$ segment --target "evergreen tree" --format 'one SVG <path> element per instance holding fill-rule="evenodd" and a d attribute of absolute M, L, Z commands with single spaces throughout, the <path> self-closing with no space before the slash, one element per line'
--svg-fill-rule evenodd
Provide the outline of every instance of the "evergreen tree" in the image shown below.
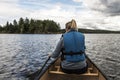
<path fill-rule="evenodd" d="M 34 33 L 35 27 L 34 29 L 35 25 L 35 22 L 32 18 L 30 21 L 29 31 L 30 33 Z"/>
<path fill-rule="evenodd" d="M 18 24 L 16 20 L 14 20 L 13 23 L 14 29 L 14 33 L 19 33 L 19 28 Z"/>
<path fill-rule="evenodd" d="M 1 34 L 3 29 L 1 25 L 0 24 L 0 32 Z"/>
<path fill-rule="evenodd" d="M 19 20 L 19 33 L 23 33 L 24 25 L 24 20 L 25 19 L 21 18 Z"/>
<path fill-rule="evenodd" d="M 4 28 L 4 32 L 8 33 L 10 29 L 10 28 L 8 20 Z"/>
<path fill-rule="evenodd" d="M 8 22 L 8 20 L 5 26 L 4 25 L 2 29 L 0 26 L 0 32 L 7 33 L 51 33 L 60 31 L 60 27 L 59 24 L 58 24 L 52 20 L 36 20 L 32 19 L 30 20 L 27 18 L 23 19 L 22 16 L 18 21 L 18 22 L 15 20 L 13 20 L 13 24 Z"/>
<path fill-rule="evenodd" d="M 27 17 L 24 21 L 24 24 L 23 33 L 29 33 L 29 19 Z"/>
<path fill-rule="evenodd" d="M 11 22 L 9 25 L 9 29 L 8 33 L 14 33 L 15 31 L 15 29 L 13 25 L 12 24 Z"/>

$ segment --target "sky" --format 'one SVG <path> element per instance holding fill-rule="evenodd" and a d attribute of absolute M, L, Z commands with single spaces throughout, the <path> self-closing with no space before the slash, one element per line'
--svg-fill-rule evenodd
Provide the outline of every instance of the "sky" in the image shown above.
<path fill-rule="evenodd" d="M 113 30 L 120 30 L 120 0 L 0 0 L 0 25 L 5 25 L 7 21 L 11 22 L 15 19 L 18 21 L 20 17 L 26 18 L 26 17 L 30 19 L 32 18 L 34 19 L 38 19 L 42 20 L 46 19 L 53 20 L 58 23 L 60 24 L 61 28 L 64 28 L 66 23 L 72 20 L 73 19 L 75 19 L 77 23 L 78 27 L 78 28 L 95 29 Z"/>

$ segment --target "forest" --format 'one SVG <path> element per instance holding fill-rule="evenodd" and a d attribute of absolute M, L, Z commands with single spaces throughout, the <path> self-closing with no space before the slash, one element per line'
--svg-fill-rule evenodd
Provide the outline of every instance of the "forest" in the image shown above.
<path fill-rule="evenodd" d="M 52 20 L 37 20 L 25 18 L 26 19 L 20 18 L 19 21 L 13 20 L 13 23 L 9 23 L 7 20 L 7 22 L 4 26 L 0 26 L 0 33 L 14 33 L 27 34 L 32 33 L 32 34 L 47 33 L 56 33 L 60 31 L 60 27 L 59 23 L 57 23 Z"/>
<path fill-rule="evenodd" d="M 59 33 L 64 33 L 65 31 L 65 29 L 61 29 L 60 24 L 55 22 L 56 21 L 50 20 L 38 20 L 25 18 L 25 19 L 21 17 L 18 21 L 14 20 L 13 21 L 12 23 L 11 23 L 7 21 L 5 25 L 1 26 L 0 27 L 0 33 L 4 33 L 19 34 L 51 34 L 56 33 L 54 34 Z M 104 30 L 98 30 L 84 29 L 79 28 L 78 31 L 84 33 L 120 33 L 120 31 L 116 31 Z"/>

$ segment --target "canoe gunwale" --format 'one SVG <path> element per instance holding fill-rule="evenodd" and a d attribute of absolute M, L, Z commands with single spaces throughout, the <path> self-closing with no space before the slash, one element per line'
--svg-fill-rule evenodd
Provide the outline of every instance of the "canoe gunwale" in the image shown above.
<path fill-rule="evenodd" d="M 103 76 L 106 80 L 108 80 L 108 79 L 105 74 L 106 73 L 103 73 L 93 61 L 86 55 L 86 57 L 97 69 Z"/>
<path fill-rule="evenodd" d="M 98 71 L 100 75 L 101 74 L 106 80 L 108 80 L 106 76 L 97 66 L 97 64 L 96 66 L 94 62 L 90 60 L 90 59 L 86 54 L 86 57 L 92 64 Z M 39 80 L 42 78 L 42 77 L 53 64 L 61 57 L 59 57 L 55 60 L 49 65 L 41 76 Z"/>

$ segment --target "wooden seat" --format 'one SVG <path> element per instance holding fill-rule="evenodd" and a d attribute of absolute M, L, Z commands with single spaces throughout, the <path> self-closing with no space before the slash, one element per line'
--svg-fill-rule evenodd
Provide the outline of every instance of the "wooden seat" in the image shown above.
<path fill-rule="evenodd" d="M 98 76 L 98 72 L 92 72 L 93 68 L 88 68 L 87 72 L 83 74 L 80 74 L 80 76 Z M 62 74 L 60 75 L 64 74 L 68 74 L 66 73 L 65 73 L 60 70 L 60 66 L 54 66 L 55 68 L 55 70 L 49 70 L 49 73 L 54 74 Z"/>

